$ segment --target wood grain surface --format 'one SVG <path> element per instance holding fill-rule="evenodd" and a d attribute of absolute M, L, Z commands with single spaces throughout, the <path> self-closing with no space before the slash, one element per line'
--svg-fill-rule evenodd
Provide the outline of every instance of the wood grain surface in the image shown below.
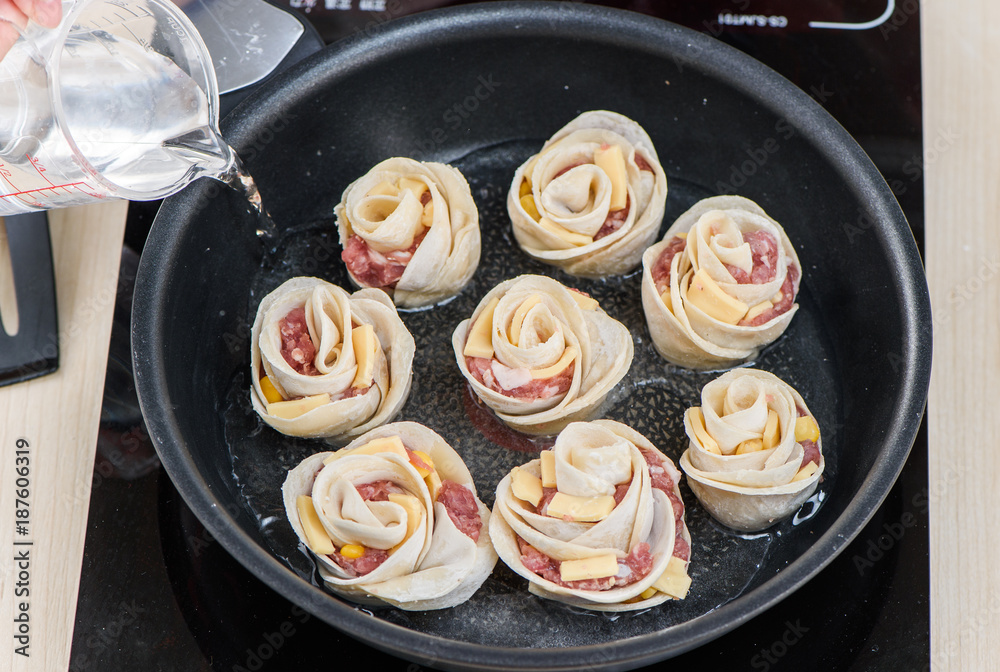
<path fill-rule="evenodd" d="M 926 239 L 926 262 L 934 315 L 934 367 L 928 404 L 931 598 L 931 670 L 997 670 L 1000 666 L 1000 534 L 996 513 L 1000 505 L 1000 402 L 1000 242 L 1000 72 L 1000 4 L 993 0 L 927 0 L 921 4 L 923 72 Z"/>
<path fill-rule="evenodd" d="M 27 382 L 0 388 L 0 522 L 0 670 L 50 672 L 68 669 L 84 543 L 103 388 L 127 206 L 127 202 L 119 201 L 50 212 L 50 226 L 56 274 L 59 328 L 60 368 L 56 373 Z M 29 497 L 18 504 L 17 468 L 29 466 Z M 29 513 L 24 535 L 17 533 L 18 511 L 26 500 Z M 18 444 L 28 446 L 27 463 L 16 464 Z M 16 622 L 26 612 L 27 640 L 15 639 L 25 621 Z"/>

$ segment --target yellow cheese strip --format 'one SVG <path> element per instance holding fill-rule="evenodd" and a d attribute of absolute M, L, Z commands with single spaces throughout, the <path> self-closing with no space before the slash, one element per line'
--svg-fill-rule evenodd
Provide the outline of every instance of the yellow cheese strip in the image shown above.
<path fill-rule="evenodd" d="M 693 277 L 687 291 L 687 299 L 689 303 L 699 308 L 707 315 L 723 323 L 735 325 L 748 313 L 748 305 L 726 294 L 702 267 Z"/>
<path fill-rule="evenodd" d="M 749 309 L 745 317 L 746 320 L 752 320 L 773 307 L 773 304 L 769 301 L 765 300 Z"/>
<path fill-rule="evenodd" d="M 511 477 L 511 488 L 515 497 L 532 505 L 537 507 L 542 497 L 543 491 L 541 480 L 537 477 L 522 469 L 516 467 L 512 470 Z"/>
<path fill-rule="evenodd" d="M 560 578 L 564 581 L 573 581 L 604 578 L 615 576 L 618 572 L 618 562 L 614 553 L 577 560 L 563 561 L 560 565 Z"/>
<path fill-rule="evenodd" d="M 662 302 L 671 313 L 673 310 L 672 306 L 671 291 L 669 286 L 660 296 Z"/>
<path fill-rule="evenodd" d="M 762 438 L 763 448 L 768 450 L 776 446 L 780 441 L 780 429 L 778 415 L 774 410 L 769 409 L 767 419 Z"/>
<path fill-rule="evenodd" d="M 400 547 L 404 543 L 413 535 L 424 516 L 424 509 L 420 500 L 416 497 L 412 495 L 403 493 L 388 493 L 388 501 L 399 505 L 405 510 L 407 515 L 406 524 L 406 532 L 403 541 L 392 548 L 389 552 L 390 554 Z"/>
<path fill-rule="evenodd" d="M 398 436 L 378 438 L 350 450 L 348 454 L 355 455 L 375 455 L 381 453 L 393 453 L 405 460 L 409 459 L 404 445 Z M 328 464 L 341 456 L 341 453 L 335 453 L 324 460 L 324 464 Z"/>
<path fill-rule="evenodd" d="M 424 479 L 429 491 L 430 495 L 432 501 L 436 501 L 442 485 L 442 479 L 436 470 L 428 474 Z"/>
<path fill-rule="evenodd" d="M 571 346 L 566 348 L 561 358 L 554 364 L 548 367 L 541 369 L 531 370 L 531 377 L 538 380 L 547 379 L 559 374 L 564 370 L 574 361 L 577 356 L 577 351 L 575 347 Z"/>
<path fill-rule="evenodd" d="M 764 445 L 762 439 L 751 439 L 753 440 L 742 441 L 737 447 L 736 454 L 740 455 L 753 452 L 756 452 L 764 449 Z"/>
<path fill-rule="evenodd" d="M 260 386 L 266 400 L 269 404 L 285 400 L 281 394 L 266 375 L 260 378 Z"/>
<path fill-rule="evenodd" d="M 415 197 L 419 200 L 424 192 L 428 191 L 428 187 L 426 183 L 420 180 L 419 180 L 404 177 L 399 180 L 398 186 L 400 191 L 407 190 L 412 192 Z"/>
<path fill-rule="evenodd" d="M 330 395 L 327 393 L 320 394 L 293 400 L 270 403 L 267 406 L 267 413 L 272 416 L 290 420 L 298 417 L 321 406 L 330 403 Z"/>
<path fill-rule="evenodd" d="M 593 310 L 599 307 L 599 304 L 597 300 L 578 291 L 571 291 L 571 295 L 582 310 Z"/>
<path fill-rule="evenodd" d="M 627 178 L 624 158 L 620 146 L 614 145 L 604 149 L 596 149 L 594 155 L 594 164 L 609 176 L 611 183 L 611 198 L 610 211 L 617 211 L 625 208 L 627 201 Z"/>
<path fill-rule="evenodd" d="M 796 419 L 795 428 L 795 438 L 796 442 L 809 441 L 817 442 L 820 437 L 820 432 L 815 419 L 810 416 L 801 416 Z"/>
<path fill-rule="evenodd" d="M 340 550 L 340 554 L 347 559 L 356 559 L 362 557 L 365 551 L 365 547 L 358 544 L 345 544 Z"/>
<path fill-rule="evenodd" d="M 818 470 L 818 465 L 814 462 L 809 462 L 808 464 L 800 469 L 793 478 L 791 482 L 798 482 L 809 478 Z"/>
<path fill-rule="evenodd" d="M 412 453 L 430 468 L 425 468 L 418 466 L 415 464 L 412 465 L 421 477 L 421 478 L 425 478 L 435 469 L 433 461 L 426 452 L 417 450 Z"/>
<path fill-rule="evenodd" d="M 421 217 L 421 225 L 425 228 L 429 228 L 433 225 L 434 211 L 434 205 L 433 201 L 428 201 L 426 205 L 423 206 Z"/>
<path fill-rule="evenodd" d="M 645 600 L 650 598 L 654 596 L 658 592 L 656 588 L 650 587 L 643 591 L 639 596 L 639 600 Z"/>
<path fill-rule="evenodd" d="M 721 454 L 721 451 L 716 441 L 709 435 L 705 426 L 704 421 L 700 407 L 693 407 L 688 409 L 687 413 L 689 417 L 689 421 L 694 431 L 696 439 L 706 451 L 716 454 Z"/>
<path fill-rule="evenodd" d="M 688 233 L 686 232 L 683 232 L 675 234 L 675 236 L 682 239 L 686 239 L 688 237 Z"/>
<path fill-rule="evenodd" d="M 663 574 L 651 585 L 659 591 L 667 594 L 677 599 L 685 599 L 691 584 L 691 579 L 686 572 L 685 562 L 676 557 L 671 557 Z"/>
<path fill-rule="evenodd" d="M 296 507 L 299 519 L 306 537 L 306 543 L 310 550 L 319 555 L 327 555 L 334 552 L 335 546 L 323 527 L 316 512 L 312 498 L 305 495 L 299 495 L 296 500 Z"/>
<path fill-rule="evenodd" d="M 515 345 L 519 345 L 519 338 L 524 319 L 528 311 L 542 301 L 541 295 L 532 295 L 520 304 L 514 314 L 508 331 L 510 342 Z"/>
<path fill-rule="evenodd" d="M 554 452 L 550 450 L 540 452 L 541 476 L 542 486 L 548 488 L 556 488 L 555 456 Z"/>
<path fill-rule="evenodd" d="M 524 196 L 532 193 L 532 185 L 529 179 L 528 180 L 526 176 L 522 181 L 519 190 L 519 198 L 523 198 Z"/>
<path fill-rule="evenodd" d="M 494 297 L 477 317 L 470 329 L 463 353 L 465 357 L 475 357 L 492 358 L 494 353 L 492 342 L 492 327 L 494 311 L 499 302 L 499 297 Z"/>
<path fill-rule="evenodd" d="M 536 222 L 540 219 L 540 214 L 537 209 L 533 196 L 530 192 L 521 196 L 519 200 L 522 207 L 529 216 Z"/>
<path fill-rule="evenodd" d="M 356 375 L 351 385 L 355 388 L 366 388 L 372 385 L 374 369 L 380 344 L 371 324 L 366 324 L 354 328 L 351 333 L 353 346 L 358 366 Z"/>
<path fill-rule="evenodd" d="M 553 222 L 544 216 L 537 222 L 541 228 L 558 237 L 568 244 L 574 246 L 583 246 L 593 243 L 592 237 L 572 232 Z"/>
<path fill-rule="evenodd" d="M 557 492 L 553 497 L 548 506 L 547 513 L 549 517 L 568 519 L 575 522 L 597 522 L 607 517 L 613 510 L 615 506 L 614 497 L 609 495 L 592 497 L 580 497 Z"/>
<path fill-rule="evenodd" d="M 383 181 L 368 191 L 366 196 L 374 196 L 385 195 L 394 196 L 398 195 L 398 191 L 399 191 L 395 185 L 387 181 Z"/>

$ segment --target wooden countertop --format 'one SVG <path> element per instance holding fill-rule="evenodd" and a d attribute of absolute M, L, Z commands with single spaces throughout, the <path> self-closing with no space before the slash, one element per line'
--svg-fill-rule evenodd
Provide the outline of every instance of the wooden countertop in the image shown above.
<path fill-rule="evenodd" d="M 1000 221 L 1000 67 L 1000 4 L 992 0 L 927 0 L 921 4 L 923 74 L 926 235 L 926 266 L 934 314 L 934 363 L 928 404 L 932 670 L 990 670 L 1000 664 L 1000 566 L 996 560 L 1000 539 L 995 512 L 1000 506 L 1000 458 L 995 442 L 1000 434 Z"/>

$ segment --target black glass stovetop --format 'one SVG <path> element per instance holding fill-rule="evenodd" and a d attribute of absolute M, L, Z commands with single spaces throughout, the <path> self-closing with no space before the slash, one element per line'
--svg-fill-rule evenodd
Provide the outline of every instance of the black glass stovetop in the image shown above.
<path fill-rule="evenodd" d="M 328 626 L 265 586 L 228 555 L 184 504 L 157 461 L 137 408 L 129 358 L 129 312 L 138 254 L 158 204 L 131 204 L 123 255 L 71 657 L 70 670 L 133 671 L 139 670 L 255 672 L 262 670 L 354 669 L 363 664 L 391 671 L 434 669 L 434 660 L 405 661 L 373 649 Z M 882 172 L 904 209 L 919 246 L 923 239 L 923 207 L 919 19 L 917 1 L 865 0 L 642 0 L 602 3 L 658 16 L 713 35 L 770 65 L 813 96 L 856 138 Z M 729 633 L 691 652 L 647 668 L 651 670 L 869 671 L 930 669 L 928 509 L 937 494 L 928 488 L 926 427 L 922 427 L 900 478 L 862 533 L 820 574 L 781 603 Z M 429 0 L 287 0 L 277 3 L 308 18 L 327 42 L 375 27 L 396 16 L 455 3 Z M 594 659 L 595 671 L 606 661 Z"/>

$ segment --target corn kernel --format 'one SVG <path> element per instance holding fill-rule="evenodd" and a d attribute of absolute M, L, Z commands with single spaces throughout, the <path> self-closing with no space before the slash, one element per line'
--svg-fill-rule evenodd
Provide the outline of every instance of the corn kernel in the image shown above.
<path fill-rule="evenodd" d="M 809 441 L 815 442 L 819 440 L 820 436 L 820 432 L 817 424 L 814 418 L 810 416 L 801 416 L 796 419 L 795 428 L 795 438 L 796 442 Z"/>
<path fill-rule="evenodd" d="M 357 559 L 364 555 L 365 550 L 364 546 L 356 544 L 346 544 L 340 550 L 340 554 L 347 559 Z"/>
<path fill-rule="evenodd" d="M 263 376 L 260 380 L 260 386 L 265 398 L 268 403 L 276 403 L 284 400 L 284 398 L 267 376 Z"/>

